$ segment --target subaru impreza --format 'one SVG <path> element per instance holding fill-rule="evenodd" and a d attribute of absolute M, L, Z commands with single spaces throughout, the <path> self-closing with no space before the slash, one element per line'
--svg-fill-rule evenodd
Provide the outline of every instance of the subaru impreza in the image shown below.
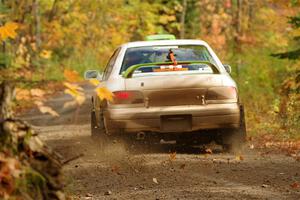
<path fill-rule="evenodd" d="M 228 65 L 223 65 L 213 50 L 206 42 L 199 40 L 176 39 L 171 35 L 153 35 L 147 37 L 146 41 L 131 42 L 120 46 L 113 53 L 103 73 L 96 70 L 88 70 L 85 74 L 86 79 L 97 79 L 101 82 L 99 86 L 108 88 L 113 94 L 113 101 L 102 100 L 95 95 L 92 99 L 91 122 L 91 128 L 92 136 L 119 137 L 142 140 L 151 139 L 176 140 L 176 144 L 183 143 L 194 144 L 210 142 L 212 140 L 226 148 L 230 148 L 235 144 L 241 144 L 245 141 L 246 133 L 244 109 L 239 97 L 237 85 L 230 75 L 232 68 Z"/>

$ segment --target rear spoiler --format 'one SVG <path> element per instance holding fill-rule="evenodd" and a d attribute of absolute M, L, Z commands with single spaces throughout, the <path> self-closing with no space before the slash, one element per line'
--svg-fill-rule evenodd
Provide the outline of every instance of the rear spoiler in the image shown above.
<path fill-rule="evenodd" d="M 125 78 L 132 78 L 133 73 L 140 68 L 147 68 L 147 67 L 151 68 L 154 66 L 162 66 L 167 65 L 165 66 L 171 65 L 176 66 L 179 65 L 185 65 L 200 64 L 204 64 L 209 65 L 214 73 L 215 74 L 220 74 L 219 70 L 218 69 L 213 63 L 205 61 L 178 61 L 176 65 L 172 62 L 164 62 L 150 63 L 146 63 L 134 65 L 130 66 L 127 70 L 122 73 L 122 76 Z"/>

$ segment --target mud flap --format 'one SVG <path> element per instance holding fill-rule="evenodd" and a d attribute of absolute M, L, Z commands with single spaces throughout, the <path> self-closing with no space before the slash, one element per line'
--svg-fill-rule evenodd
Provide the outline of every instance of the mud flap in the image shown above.
<path fill-rule="evenodd" d="M 227 151 L 231 151 L 240 150 L 245 142 L 246 142 L 246 127 L 244 111 L 244 106 L 242 105 L 240 105 L 240 124 L 239 128 L 229 129 L 223 131 L 225 131 L 222 135 L 222 142 L 223 148 Z"/>

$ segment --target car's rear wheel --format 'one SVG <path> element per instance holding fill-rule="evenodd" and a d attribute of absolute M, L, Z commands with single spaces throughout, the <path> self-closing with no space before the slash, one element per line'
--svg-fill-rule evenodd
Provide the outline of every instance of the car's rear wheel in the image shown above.
<path fill-rule="evenodd" d="M 93 110 L 91 113 L 91 135 L 93 140 L 99 144 L 100 149 L 103 150 L 106 145 L 108 141 L 108 135 L 107 137 L 104 121 L 103 116 L 104 115 L 100 114 L 99 119 L 97 122 L 96 112 Z"/>
<path fill-rule="evenodd" d="M 222 134 L 222 141 L 223 149 L 226 151 L 232 152 L 241 150 L 241 149 L 246 141 L 246 127 L 244 111 L 244 108 L 241 104 L 240 109 L 240 124 L 239 128 L 229 129 L 228 128 L 224 134 Z"/>

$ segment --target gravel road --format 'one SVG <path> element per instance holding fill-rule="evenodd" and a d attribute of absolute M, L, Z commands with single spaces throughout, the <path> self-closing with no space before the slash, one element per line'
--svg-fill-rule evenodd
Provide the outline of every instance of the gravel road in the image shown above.
<path fill-rule="evenodd" d="M 90 138 L 89 113 L 89 101 L 79 108 L 72 107 L 68 108 L 63 108 L 64 103 L 72 99 L 64 94 L 58 94 L 46 103 L 51 106 L 60 113 L 60 117 L 56 118 L 41 114 L 35 108 L 22 117 L 33 125 L 42 139 L 63 156 L 64 161 L 69 161 L 64 166 L 67 193 L 75 199 L 141 199 L 145 200 L 168 199 L 296 199 L 300 199 L 300 163 L 294 159 L 282 154 L 275 153 L 269 149 L 257 149 L 249 143 L 245 146 L 244 150 L 235 154 L 221 152 L 219 147 L 213 144 L 204 148 L 196 147 L 179 148 L 171 144 L 158 144 L 151 147 L 140 145 L 138 149 L 128 152 L 122 144 L 116 143 L 107 148 L 104 152 L 99 151 L 99 144 Z M 205 151 L 205 148 L 211 149 L 213 153 Z M 92 88 L 86 88 L 90 95 Z"/>

